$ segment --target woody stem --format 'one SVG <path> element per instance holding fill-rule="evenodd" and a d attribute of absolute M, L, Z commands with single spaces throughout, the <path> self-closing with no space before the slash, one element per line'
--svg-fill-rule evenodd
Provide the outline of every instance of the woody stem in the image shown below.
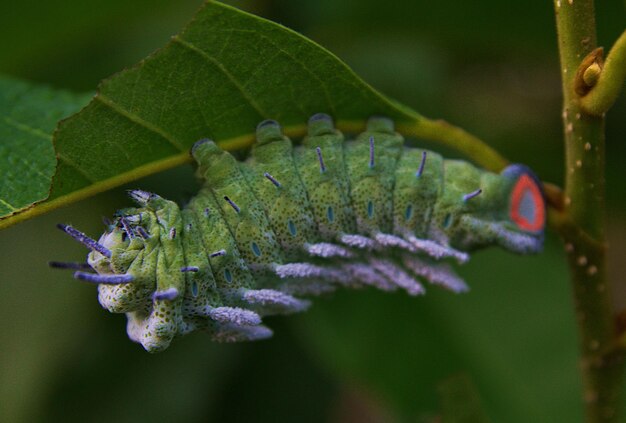
<path fill-rule="evenodd" d="M 618 408 L 623 372 L 623 354 L 614 348 L 616 338 L 606 268 L 605 207 L 605 178 L 604 117 L 590 114 L 581 108 L 574 84 L 576 72 L 581 62 L 596 46 L 595 21 L 593 0 L 554 0 L 562 81 L 564 137 L 566 158 L 564 207 L 561 218 L 562 224 L 558 226 L 567 251 L 578 324 L 586 419 L 588 423 L 606 423 L 618 421 Z"/>

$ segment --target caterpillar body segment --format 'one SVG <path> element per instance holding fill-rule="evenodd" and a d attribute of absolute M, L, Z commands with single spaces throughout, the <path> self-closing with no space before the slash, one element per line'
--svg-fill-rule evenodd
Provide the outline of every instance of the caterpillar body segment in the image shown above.
<path fill-rule="evenodd" d="M 259 125 L 257 143 L 253 146 L 250 157 L 246 164 L 240 166 L 246 170 L 247 181 L 255 197 L 265 212 L 282 251 L 284 255 L 290 258 L 296 258 L 301 252 L 302 246 L 316 237 L 315 222 L 313 214 L 310 209 L 306 189 L 302 182 L 295 162 L 291 140 L 282 135 L 279 126 L 270 121 L 266 121 L 264 125 Z M 282 262 L 275 259 L 270 259 L 267 264 Z"/>
<path fill-rule="evenodd" d="M 335 240 L 339 234 L 356 232 L 356 223 L 354 211 L 351 205 L 350 190 L 350 183 L 345 162 L 344 139 L 343 134 L 335 129 L 331 121 L 324 115 L 319 114 L 312 117 L 309 122 L 308 136 L 304 138 L 301 148 L 296 149 L 295 154 L 298 172 L 306 190 L 310 209 L 313 213 L 320 239 L 330 241 Z"/>
<path fill-rule="evenodd" d="M 137 190 L 128 193 L 139 207 L 120 210 L 97 242 L 67 225 L 60 228 L 90 249 L 87 261 L 95 273 L 76 272 L 75 277 L 98 284 L 100 304 L 111 312 L 128 314 L 128 336 L 152 353 L 167 348 L 174 337 L 199 330 L 209 333 L 215 341 L 228 342 L 262 339 L 273 333 L 261 323 L 263 316 L 299 312 L 309 308 L 310 301 L 299 297 L 317 295 L 342 287 L 374 287 L 388 291 L 403 289 L 411 295 L 423 295 L 429 282 L 459 293 L 468 290 L 466 283 L 454 273 L 447 260 L 467 261 L 472 250 L 494 244 L 515 252 L 528 253 L 541 249 L 546 212 L 539 182 L 529 168 L 514 164 L 498 175 L 483 171 L 464 161 L 446 160 L 433 151 L 407 147 L 389 119 L 377 117 L 369 120 L 365 131 L 347 142 L 328 116 L 320 113 L 309 120 L 308 135 L 295 147 L 275 121 L 264 121 L 257 127 L 257 140 L 246 162 L 240 162 L 209 140 L 197 141 L 192 150 L 198 174 L 205 182 L 203 188 L 184 208 L 155 194 Z"/>
<path fill-rule="evenodd" d="M 345 147 L 346 166 L 349 177 L 351 204 L 356 216 L 357 230 L 359 234 L 372 236 L 379 232 L 390 233 L 392 229 L 393 198 L 396 166 L 402 150 L 403 138 L 393 130 L 393 124 L 390 120 L 383 118 L 371 118 L 365 132 L 359 135 L 356 140 L 347 143 Z M 364 158 L 369 158 L 364 164 Z"/>

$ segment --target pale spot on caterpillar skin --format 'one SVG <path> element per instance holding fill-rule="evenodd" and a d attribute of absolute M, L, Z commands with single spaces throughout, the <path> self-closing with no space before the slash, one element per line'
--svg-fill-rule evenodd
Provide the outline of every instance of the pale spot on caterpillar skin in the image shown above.
<path fill-rule="evenodd" d="M 224 277 L 228 283 L 231 283 L 232 281 L 232 274 L 229 269 L 224 269 L 223 273 Z"/>
<path fill-rule="evenodd" d="M 327 211 L 327 218 L 330 223 L 332 223 L 334 220 L 334 213 L 333 208 L 332 206 L 328 206 Z"/>
<path fill-rule="evenodd" d="M 291 235 L 291 236 L 295 237 L 297 234 L 297 228 L 293 221 L 290 218 L 287 223 L 289 232 Z"/>
<path fill-rule="evenodd" d="M 409 221 L 412 216 L 412 205 L 408 205 L 405 211 L 405 220 Z"/>

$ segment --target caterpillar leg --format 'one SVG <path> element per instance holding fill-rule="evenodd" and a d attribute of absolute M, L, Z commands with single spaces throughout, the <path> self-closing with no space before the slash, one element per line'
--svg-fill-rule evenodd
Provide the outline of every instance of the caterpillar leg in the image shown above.
<path fill-rule="evenodd" d="M 263 325 L 249 326 L 238 326 L 230 324 L 225 325 L 220 325 L 209 330 L 212 335 L 212 340 L 217 342 L 228 343 L 260 340 L 270 338 L 273 334 L 272 330 Z"/>
<path fill-rule="evenodd" d="M 373 268 L 386 277 L 388 281 L 400 288 L 404 289 L 409 295 L 420 295 L 425 293 L 423 286 L 413 277 L 406 272 L 401 266 L 396 264 L 389 260 L 373 259 L 369 261 Z"/>
<path fill-rule="evenodd" d="M 251 305 L 256 306 L 263 311 L 263 314 L 286 314 L 304 311 L 311 305 L 310 301 L 298 299 L 289 294 L 271 289 L 261 289 L 259 290 L 247 290 L 242 295 L 242 299 Z"/>
<path fill-rule="evenodd" d="M 180 304 L 176 305 L 174 301 L 166 300 L 155 300 L 152 310 L 146 311 L 138 311 L 127 313 L 127 332 L 130 339 L 141 344 L 148 352 L 158 352 L 167 348 L 178 331 L 179 326 L 182 322 L 182 316 L 177 312 L 177 308 L 180 309 Z"/>
<path fill-rule="evenodd" d="M 408 255 L 403 255 L 403 263 L 406 269 L 408 269 L 415 274 L 427 280 L 433 284 L 442 286 L 456 293 L 467 292 L 469 288 L 463 279 L 459 278 L 448 264 L 443 264 L 429 263 L 424 260 L 414 256 Z"/>
<path fill-rule="evenodd" d="M 419 239 L 413 236 L 411 236 L 407 239 L 416 250 L 429 256 L 435 259 L 439 259 L 451 257 L 461 264 L 466 262 L 470 259 L 468 254 L 430 240 Z"/>

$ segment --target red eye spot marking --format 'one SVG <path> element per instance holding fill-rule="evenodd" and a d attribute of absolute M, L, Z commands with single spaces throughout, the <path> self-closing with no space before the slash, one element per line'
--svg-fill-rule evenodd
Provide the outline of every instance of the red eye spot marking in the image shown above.
<path fill-rule="evenodd" d="M 520 229 L 531 232 L 537 232 L 543 230 L 545 223 L 545 206 L 543 197 L 540 189 L 532 178 L 526 174 L 522 174 L 513 189 L 511 196 L 510 217 L 512 221 L 516 223 Z"/>

